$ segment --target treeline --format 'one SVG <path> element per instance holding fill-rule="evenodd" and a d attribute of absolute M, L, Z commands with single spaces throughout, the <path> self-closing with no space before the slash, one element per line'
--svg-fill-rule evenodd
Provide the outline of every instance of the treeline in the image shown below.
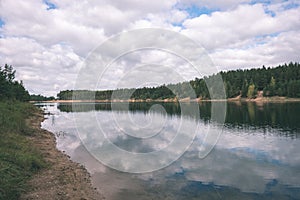
<path fill-rule="evenodd" d="M 200 78 L 187 82 L 164 85 L 157 87 L 148 87 L 133 89 L 123 89 L 99 91 L 79 90 L 68 90 L 62 91 L 57 95 L 58 99 L 64 100 L 79 99 L 101 100 L 114 99 L 140 99 L 145 100 L 149 99 L 158 100 L 180 98 L 178 99 L 192 97 L 203 99 L 210 99 L 209 88 L 208 90 L 206 82 L 216 83 L 217 76 L 221 75 L 223 79 L 227 98 L 232 98 L 238 96 L 249 98 L 253 98 L 257 97 L 258 93 L 266 97 L 279 96 L 283 96 L 295 98 L 300 98 L 300 67 L 299 63 L 291 63 L 289 64 L 280 65 L 274 68 L 266 67 L 242 70 L 234 70 L 220 73 L 216 75 L 212 75 L 208 77 Z M 195 96 L 192 96 L 190 87 L 193 89 Z"/>
<path fill-rule="evenodd" d="M 42 101 L 48 101 L 55 100 L 55 97 L 52 96 L 48 97 L 41 95 L 31 94 L 30 97 L 30 101 L 37 101 L 35 102 Z"/>
<path fill-rule="evenodd" d="M 19 82 L 15 80 L 15 72 L 16 72 L 11 65 L 4 64 L 6 65 L 3 67 L 0 66 L 0 100 L 11 100 L 28 101 L 30 98 L 30 96 L 28 92 L 24 87 L 22 81 Z"/>
<path fill-rule="evenodd" d="M 300 67 L 299 63 L 291 63 L 289 64 L 280 65 L 275 68 L 269 68 L 263 67 L 258 69 L 238 70 L 225 72 L 221 72 L 222 77 L 225 84 L 227 96 L 229 98 L 239 95 L 243 97 L 254 98 L 257 94 L 258 91 L 263 91 L 263 96 L 267 97 L 276 96 L 283 96 L 296 98 L 300 98 Z"/>
<path fill-rule="evenodd" d="M 176 94 L 173 94 L 171 90 L 164 85 L 165 86 L 144 88 L 132 89 L 124 89 L 110 90 L 100 91 L 78 90 L 68 90 L 62 91 L 57 94 L 58 99 L 65 100 L 70 100 L 75 99 L 79 100 L 82 99 L 86 100 L 90 99 L 91 100 L 95 99 L 100 100 L 105 100 L 113 98 L 124 100 L 131 99 L 159 99 L 174 98 Z"/>

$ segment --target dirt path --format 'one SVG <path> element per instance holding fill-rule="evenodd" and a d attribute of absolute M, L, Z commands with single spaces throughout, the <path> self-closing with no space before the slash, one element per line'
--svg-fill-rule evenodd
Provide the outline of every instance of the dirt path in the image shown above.
<path fill-rule="evenodd" d="M 47 168 L 42 170 L 33 177 L 29 182 L 30 190 L 21 197 L 22 200 L 34 199 L 53 200 L 66 200 L 64 199 L 76 200 L 105 199 L 96 189 L 92 187 L 89 174 L 84 167 L 71 161 L 68 156 L 56 149 L 55 135 L 39 127 L 44 118 L 43 113 L 36 113 L 26 121 L 34 130 L 34 136 L 29 138 L 31 139 L 38 150 L 39 149 L 44 157 L 48 165 Z"/>

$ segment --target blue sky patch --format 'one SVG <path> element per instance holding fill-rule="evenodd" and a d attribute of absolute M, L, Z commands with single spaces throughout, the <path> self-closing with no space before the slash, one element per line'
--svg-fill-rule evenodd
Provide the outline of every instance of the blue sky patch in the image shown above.
<path fill-rule="evenodd" d="M 175 26 L 179 27 L 184 28 L 183 23 L 181 22 L 177 23 L 179 22 L 175 23 L 170 23 L 173 25 L 171 26 Z"/>
<path fill-rule="evenodd" d="M 58 7 L 56 5 L 48 0 L 44 0 L 44 3 L 48 6 L 47 9 L 48 10 L 56 9 Z"/>
<path fill-rule="evenodd" d="M 292 2 L 289 3 L 289 0 L 285 0 L 281 1 L 284 2 L 288 3 L 284 6 L 284 10 L 292 9 L 297 8 L 300 6 L 300 3 Z M 258 4 L 262 4 L 267 6 L 272 4 L 272 1 L 270 0 L 253 0 L 248 4 L 253 5 Z"/>
<path fill-rule="evenodd" d="M 193 5 L 189 7 L 182 9 L 184 10 L 188 13 L 190 18 L 192 18 L 199 17 L 199 16 L 204 14 L 209 15 L 213 13 L 213 12 L 220 11 L 217 9 L 210 9 L 206 7 L 199 7 L 195 5 Z"/>
<path fill-rule="evenodd" d="M 294 2 L 290 3 L 285 6 L 284 7 L 285 10 L 294 9 L 294 8 L 298 8 L 300 4 L 298 3 L 292 3 Z"/>
<path fill-rule="evenodd" d="M 277 33 L 268 34 L 267 36 L 273 37 L 277 37 L 280 33 L 281 32 L 275 32 Z"/>
<path fill-rule="evenodd" d="M 279 32 L 275 32 L 275 33 L 260 35 L 254 37 L 255 41 L 254 43 L 249 46 L 245 47 L 245 49 L 251 48 L 257 45 L 262 45 L 267 44 L 267 42 L 266 38 L 269 37 L 276 37 L 281 33 Z"/>
<path fill-rule="evenodd" d="M 213 13 L 213 12 L 220 11 L 217 9 L 210 9 L 206 7 L 199 7 L 195 5 L 192 5 L 188 7 L 184 7 L 180 8 L 180 6 L 176 5 L 178 6 L 174 6 L 178 8 L 177 9 L 187 12 L 189 16 L 187 17 L 190 18 L 195 18 L 200 16 L 204 14 L 209 15 Z M 172 23 L 173 26 L 177 26 L 183 28 L 185 27 L 182 24 L 182 22 L 179 23 Z"/>
<path fill-rule="evenodd" d="M 5 23 L 0 17 L 0 28 L 4 26 L 5 24 Z"/>
<path fill-rule="evenodd" d="M 265 13 L 271 16 L 271 17 L 275 17 L 276 15 L 277 14 L 273 11 L 272 11 L 265 7 L 264 9 Z"/>
<path fill-rule="evenodd" d="M 261 35 L 255 36 L 256 39 L 260 39 L 268 37 L 277 37 L 280 33 L 281 32 L 276 32 L 274 33 Z"/>
<path fill-rule="evenodd" d="M 270 5 L 271 4 L 271 0 L 252 0 L 250 3 L 250 5 L 254 5 L 260 3 L 261 4 Z"/>

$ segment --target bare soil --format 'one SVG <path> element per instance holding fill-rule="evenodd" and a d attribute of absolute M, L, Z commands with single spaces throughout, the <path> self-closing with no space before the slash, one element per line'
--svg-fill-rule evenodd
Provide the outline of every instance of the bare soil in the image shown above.
<path fill-rule="evenodd" d="M 37 112 L 27 120 L 28 125 L 34 129 L 34 135 L 29 138 L 33 144 L 41 153 L 48 165 L 45 169 L 43 169 L 33 176 L 33 178 L 28 182 L 29 188 L 21 197 L 22 200 L 31 200 L 35 199 L 52 200 L 88 200 L 93 199 L 98 200 L 105 199 L 101 193 L 92 186 L 89 173 L 87 171 L 83 166 L 70 160 L 68 156 L 64 154 L 56 148 L 56 140 L 54 134 L 42 129 L 40 125 L 44 118 L 42 112 Z"/>

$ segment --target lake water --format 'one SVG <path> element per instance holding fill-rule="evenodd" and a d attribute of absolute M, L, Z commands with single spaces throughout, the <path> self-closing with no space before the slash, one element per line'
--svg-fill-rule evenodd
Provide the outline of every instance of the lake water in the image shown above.
<path fill-rule="evenodd" d="M 169 103 L 154 104 L 150 103 L 133 103 L 128 105 L 120 103 L 75 104 L 46 103 L 48 104 L 37 104 L 48 113 L 42 127 L 54 133 L 57 139 L 57 148 L 69 155 L 71 159 L 84 165 L 91 174 L 93 185 L 109 199 L 128 199 L 132 200 L 149 199 L 300 199 L 300 103 L 270 103 L 266 104 L 246 103 L 227 103 L 227 111 L 225 123 L 221 124 L 211 119 L 211 103 L 199 103 L 199 115 L 195 116 L 189 112 L 182 112 L 182 106 L 194 111 L 198 104 L 190 103 L 181 104 Z M 205 136 L 214 133 L 210 131 L 221 133 L 215 146 L 204 158 L 199 153 L 204 144 Z M 145 156 L 137 161 L 124 159 L 129 151 L 132 155 Z M 109 145 L 117 147 L 118 151 L 108 150 L 104 148 L 106 140 L 110 141 Z M 121 169 L 125 171 L 150 171 L 146 173 L 129 173 L 117 171 Z M 193 142 L 182 152 L 182 146 L 189 139 Z M 179 134 L 181 143 L 174 141 Z M 152 157 L 144 157 L 153 153 Z M 164 149 L 169 149 L 159 155 Z"/>

